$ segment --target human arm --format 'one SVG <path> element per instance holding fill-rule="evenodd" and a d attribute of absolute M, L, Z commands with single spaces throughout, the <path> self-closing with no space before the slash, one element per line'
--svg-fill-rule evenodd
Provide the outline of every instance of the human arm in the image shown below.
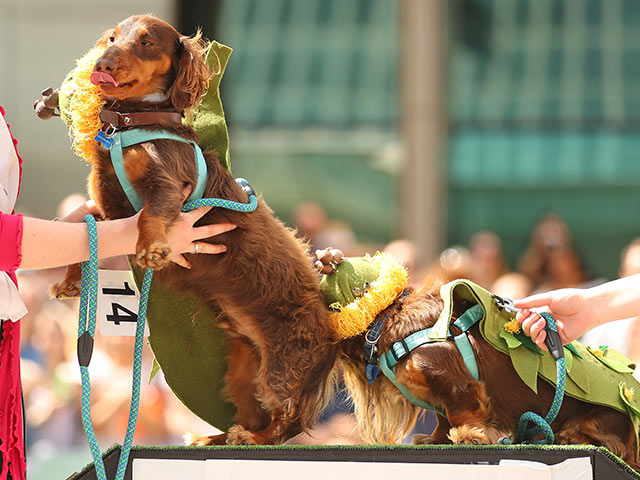
<path fill-rule="evenodd" d="M 92 210 L 91 204 L 85 204 L 60 221 L 50 221 L 24 217 L 22 231 L 22 260 L 20 267 L 26 269 L 38 269 L 56 267 L 86 261 L 89 255 L 87 226 L 83 223 L 73 223 L 81 220 L 84 215 Z M 211 237 L 235 228 L 233 224 L 216 224 L 193 227 L 194 223 L 208 211 L 211 207 L 203 207 L 180 215 L 180 219 L 167 235 L 173 251 L 170 259 L 186 268 L 190 266 L 181 254 L 194 251 L 194 240 Z M 123 219 L 97 222 L 98 244 L 98 255 L 102 258 L 135 253 L 138 215 Z M 199 253 L 221 253 L 226 250 L 226 246 L 199 242 Z"/>
<path fill-rule="evenodd" d="M 617 320 L 637 316 L 640 312 L 640 275 L 633 275 L 586 289 L 562 289 L 534 295 L 515 302 L 515 306 L 522 309 L 516 317 L 522 324 L 524 332 L 532 338 L 539 347 L 547 349 L 544 345 L 546 335 L 544 328 L 546 323 L 539 314 L 529 309 L 534 308 L 551 313 L 556 322 L 563 344 L 569 343 L 598 325 Z"/>

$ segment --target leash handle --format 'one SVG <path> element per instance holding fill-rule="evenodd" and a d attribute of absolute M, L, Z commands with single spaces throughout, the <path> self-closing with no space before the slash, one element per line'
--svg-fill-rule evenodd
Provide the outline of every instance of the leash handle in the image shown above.
<path fill-rule="evenodd" d="M 545 343 L 551 354 L 555 360 L 559 360 L 560 358 L 564 358 L 564 348 L 554 319 L 548 312 L 541 312 L 540 315 L 546 320 L 547 324 L 545 328 L 547 335 L 545 339 Z"/>

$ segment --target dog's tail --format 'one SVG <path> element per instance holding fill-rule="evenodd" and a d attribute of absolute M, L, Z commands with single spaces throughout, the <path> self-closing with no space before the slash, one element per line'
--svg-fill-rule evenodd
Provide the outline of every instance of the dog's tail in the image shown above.
<path fill-rule="evenodd" d="M 345 385 L 352 399 L 359 431 L 364 442 L 372 444 L 399 444 L 409 434 L 415 425 L 421 409 L 409 402 L 395 386 L 385 377 L 379 378 L 372 384 L 368 383 L 361 364 L 355 364 L 344 358 L 342 362 Z"/>

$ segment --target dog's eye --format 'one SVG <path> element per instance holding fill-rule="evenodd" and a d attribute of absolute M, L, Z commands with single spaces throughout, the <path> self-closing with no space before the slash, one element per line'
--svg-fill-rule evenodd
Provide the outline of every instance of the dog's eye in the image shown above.
<path fill-rule="evenodd" d="M 146 40 L 142 40 L 140 43 L 141 45 L 147 47 L 145 46 L 150 46 L 151 44 L 152 43 Z"/>
<path fill-rule="evenodd" d="M 109 42 L 112 43 L 115 41 L 115 38 L 112 34 L 109 38 Z"/>

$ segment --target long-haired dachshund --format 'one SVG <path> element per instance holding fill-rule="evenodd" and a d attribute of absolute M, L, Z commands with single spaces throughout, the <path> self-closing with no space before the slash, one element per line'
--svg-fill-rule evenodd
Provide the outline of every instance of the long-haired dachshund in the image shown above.
<path fill-rule="evenodd" d="M 515 434 L 520 417 L 525 411 L 548 412 L 554 397 L 554 388 L 545 381 L 538 381 L 538 393 L 534 394 L 518 375 L 509 356 L 492 347 L 480 332 L 479 323 L 474 323 L 467 333 L 478 367 L 478 381 L 473 377 L 453 339 L 425 343 L 412 350 L 404 344 L 395 368 L 395 379 L 417 403 L 428 404 L 437 411 L 438 425 L 432 435 L 414 435 L 413 443 L 446 444 L 494 444 L 504 437 L 510 438 Z M 387 355 L 393 344 L 405 340 L 408 336 L 434 326 L 445 308 L 438 285 L 428 280 L 420 290 L 405 287 L 399 282 L 399 292 L 389 303 L 379 304 L 383 311 L 371 310 L 371 304 L 356 308 L 358 312 L 373 312 L 375 324 L 370 322 L 367 332 L 344 339 L 340 344 L 339 361 L 343 368 L 345 384 L 352 398 L 360 433 L 365 442 L 375 444 L 398 444 L 411 432 L 422 409 L 410 401 L 382 372 L 369 384 L 363 347 L 366 341 L 373 345 L 378 334 L 377 356 Z M 551 425 L 555 433 L 555 442 L 562 444 L 590 444 L 604 446 L 634 467 L 638 467 L 636 452 L 636 433 L 630 418 L 614 408 L 584 402 L 565 395 L 560 411 Z M 342 261 L 340 254 L 337 261 L 324 251 L 318 251 L 316 266 L 322 272 L 329 274 Z M 452 301 L 452 318 L 456 319 L 475 304 L 455 294 Z M 358 275 L 348 274 L 333 284 L 344 290 L 344 285 L 351 286 L 348 279 Z M 453 323 L 449 326 L 452 338 L 462 331 Z M 617 395 L 619 388 L 617 381 L 610 381 Z"/>
<path fill-rule="evenodd" d="M 166 232 L 177 220 L 183 201 L 181 191 L 185 185 L 195 185 L 197 177 L 193 146 L 177 141 L 164 139 L 146 142 L 124 149 L 124 164 L 128 178 L 144 204 L 138 223 L 139 235 L 135 257 L 141 266 L 153 268 L 165 283 L 178 291 L 198 295 L 204 304 L 224 313 L 218 325 L 228 331 L 228 371 L 225 378 L 227 398 L 238 408 L 235 423 L 226 434 L 193 440 L 200 444 L 218 443 L 239 444 L 278 444 L 310 427 L 332 393 L 332 372 L 338 346 L 329 328 L 327 311 L 318 284 L 318 278 L 305 247 L 273 214 L 261 198 L 255 212 L 243 213 L 213 208 L 199 223 L 206 224 L 225 222 L 236 224 L 237 228 L 209 241 L 225 244 L 228 250 L 222 255 L 192 255 L 190 271 L 167 262 L 170 251 Z M 195 131 L 179 122 L 180 116 L 199 103 L 211 77 L 204 58 L 207 46 L 198 33 L 194 38 L 184 37 L 167 23 L 148 15 L 128 17 L 96 43 L 105 50 L 95 64 L 93 75 L 106 102 L 104 109 L 120 113 L 145 112 L 167 112 L 177 114 L 177 122 L 167 115 L 145 129 L 165 129 L 186 139 L 197 141 Z M 88 191 L 105 219 L 123 218 L 135 213 L 117 179 L 107 150 L 95 142 Z M 248 197 L 212 152 L 205 152 L 208 175 L 204 197 L 222 198 L 245 203 Z M 76 272 L 59 284 L 57 291 L 63 293 L 76 290 L 78 277 Z"/>
<path fill-rule="evenodd" d="M 476 381 L 469 372 L 455 343 L 451 340 L 429 343 L 417 348 L 401 360 L 396 367 L 396 377 L 414 397 L 437 408 L 442 414 L 437 414 L 438 424 L 432 435 L 414 435 L 414 443 L 447 444 L 495 444 L 502 437 L 509 436 L 515 432 L 521 414 L 526 411 L 545 412 L 551 406 L 555 389 L 543 381 L 539 382 L 539 393 L 534 395 L 515 371 L 508 356 L 495 349 L 481 336 L 477 323 L 468 331 L 472 347 L 476 356 L 480 379 Z M 361 434 L 366 442 L 377 444 L 399 443 L 413 428 L 422 409 L 412 403 L 381 373 L 371 385 L 366 380 L 363 358 L 363 334 L 343 341 L 340 348 L 340 359 L 344 369 L 345 384 L 352 397 Z M 635 431 L 628 416 L 612 408 L 582 402 L 566 395 L 562 407 L 553 425 L 556 442 L 563 444 L 591 444 L 605 447 L 636 468 Z M 378 352 L 388 351 L 392 344 L 416 332 L 433 326 L 444 308 L 439 292 L 439 285 L 426 284 L 420 291 L 409 288 L 381 313 L 386 319 L 378 344 Z M 453 315 L 460 315 L 464 310 L 462 305 L 456 305 Z M 451 335 L 458 335 L 461 331 L 452 324 Z"/>

